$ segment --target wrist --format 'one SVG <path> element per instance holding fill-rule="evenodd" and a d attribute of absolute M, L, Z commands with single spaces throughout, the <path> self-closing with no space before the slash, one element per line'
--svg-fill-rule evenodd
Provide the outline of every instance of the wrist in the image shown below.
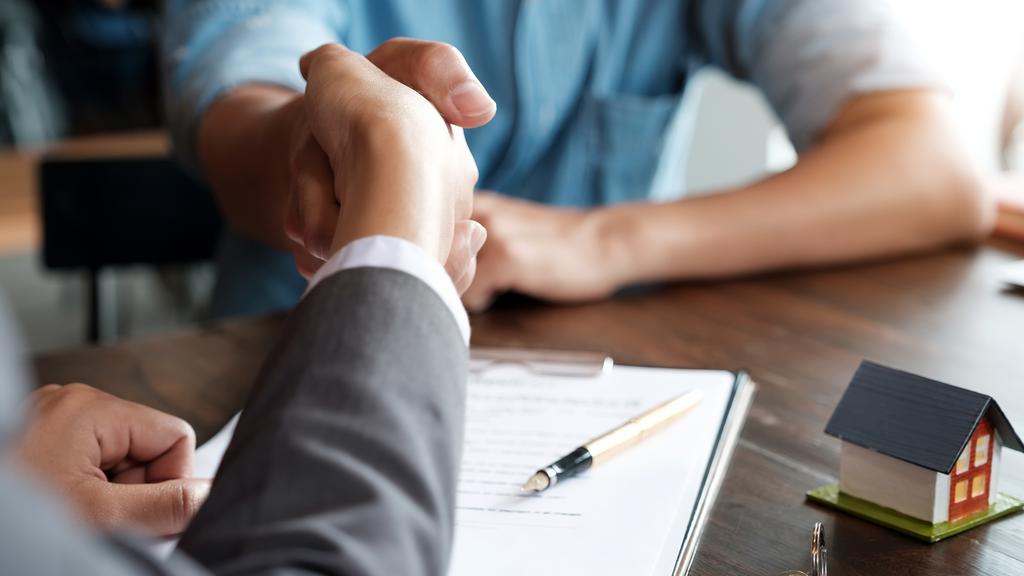
<path fill-rule="evenodd" d="M 597 247 L 604 282 L 609 294 L 642 280 L 642 274 L 638 267 L 642 259 L 642 253 L 638 243 L 639 222 L 629 206 L 607 206 L 588 212 L 589 226 L 591 230 L 589 241 Z"/>
<path fill-rule="evenodd" d="M 243 85 L 229 92 L 210 105 L 200 121 L 196 136 L 197 154 L 200 167 L 230 226 L 245 235 L 282 248 L 288 245 L 282 229 L 280 216 L 286 206 L 289 173 L 287 146 L 289 142 L 291 105 L 297 98 L 297 94 L 281 87 L 260 85 Z"/>

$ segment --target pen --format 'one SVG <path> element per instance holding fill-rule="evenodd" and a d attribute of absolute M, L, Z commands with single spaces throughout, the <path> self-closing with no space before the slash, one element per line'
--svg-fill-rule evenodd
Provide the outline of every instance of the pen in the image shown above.
<path fill-rule="evenodd" d="M 550 465 L 537 471 L 522 487 L 523 492 L 541 492 L 555 485 L 560 478 L 576 475 L 605 460 L 622 450 L 642 440 L 655 431 L 687 412 L 701 401 L 702 395 L 699 390 L 692 390 L 654 407 L 619 426 L 591 440 Z"/>

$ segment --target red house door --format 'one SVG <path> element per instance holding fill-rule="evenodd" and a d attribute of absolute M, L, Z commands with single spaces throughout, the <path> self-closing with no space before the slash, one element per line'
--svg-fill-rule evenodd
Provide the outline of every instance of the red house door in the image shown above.
<path fill-rule="evenodd" d="M 995 440 L 992 428 L 987 418 L 983 417 L 950 474 L 949 521 L 953 521 L 988 508 L 988 498 L 990 482 L 991 463 Z"/>

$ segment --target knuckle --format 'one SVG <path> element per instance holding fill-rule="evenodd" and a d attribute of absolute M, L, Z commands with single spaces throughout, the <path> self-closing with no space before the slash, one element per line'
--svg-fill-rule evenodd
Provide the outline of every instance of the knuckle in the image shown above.
<path fill-rule="evenodd" d="M 62 397 L 77 400 L 83 401 L 97 397 L 102 395 L 102 392 L 88 385 L 81 383 L 70 383 L 62 387 Z"/>
<path fill-rule="evenodd" d="M 70 393 L 81 393 L 94 391 L 95 389 L 83 383 L 77 382 L 66 384 L 63 388 Z"/>
<path fill-rule="evenodd" d="M 40 396 L 50 395 L 59 392 L 63 387 L 60 385 L 53 383 L 41 387 L 37 389 L 36 394 Z"/>
<path fill-rule="evenodd" d="M 327 43 L 318 47 L 311 52 L 311 62 L 316 62 L 318 59 L 329 56 L 339 56 L 345 53 L 346 51 L 339 43 Z"/>
<path fill-rule="evenodd" d="M 418 70 L 422 73 L 427 74 L 427 78 L 433 78 L 438 72 L 442 70 L 453 62 L 460 62 L 462 58 L 461 52 L 451 44 L 440 42 L 433 42 L 423 46 L 418 52 L 415 60 Z"/>
<path fill-rule="evenodd" d="M 381 43 L 378 47 L 373 50 L 377 53 L 388 51 L 398 48 L 400 48 L 413 40 L 409 37 L 397 36 L 388 39 Z"/>
<path fill-rule="evenodd" d="M 387 108 L 379 106 L 379 101 L 369 101 L 364 98 L 354 98 L 348 102 L 350 103 L 345 115 L 345 123 L 351 135 L 356 138 L 355 142 L 360 143 L 360 139 L 377 137 L 382 129 L 392 127 L 401 119 L 401 115 L 395 113 Z"/>
<path fill-rule="evenodd" d="M 196 442 L 196 435 L 194 429 L 190 423 L 180 417 L 172 416 L 174 420 L 174 425 L 175 432 L 179 434 L 182 438 L 186 439 L 190 444 L 194 446 Z"/>

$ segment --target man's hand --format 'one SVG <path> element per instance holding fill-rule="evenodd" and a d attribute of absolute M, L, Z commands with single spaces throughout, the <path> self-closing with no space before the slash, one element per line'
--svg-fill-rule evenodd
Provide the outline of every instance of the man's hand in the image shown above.
<path fill-rule="evenodd" d="M 923 251 L 958 242 L 975 240 L 990 233 L 996 208 L 977 171 L 961 148 L 945 96 L 927 91 L 906 90 L 864 94 L 846 103 L 823 133 L 814 149 L 804 153 L 792 169 L 735 189 L 667 203 L 641 202 L 625 203 L 577 213 L 546 209 L 528 204 L 478 197 L 476 218 L 489 228 L 490 241 L 480 257 L 477 283 L 463 296 L 468 309 L 480 309 L 499 291 L 514 290 L 545 299 L 563 301 L 594 299 L 629 284 L 730 277 L 769 270 L 809 267 Z"/>
<path fill-rule="evenodd" d="M 185 420 L 121 399 L 82 384 L 64 386 L 50 385 L 37 390 L 30 399 L 33 414 L 18 444 L 18 453 L 28 465 L 68 497 L 88 520 L 105 529 L 136 527 L 155 535 L 170 535 L 182 532 L 205 499 L 209 489 L 209 481 L 191 479 L 195 440 L 194 432 Z"/>
<path fill-rule="evenodd" d="M 494 193 L 478 192 L 474 201 L 473 219 L 480 222 L 488 230 L 488 241 L 478 258 L 476 278 L 463 296 L 463 302 L 470 311 L 483 311 L 501 293 L 512 291 L 551 301 L 570 302 L 600 299 L 609 296 L 617 287 L 612 270 L 606 265 L 599 212 L 564 209 L 505 197 Z"/>
<path fill-rule="evenodd" d="M 346 133 L 354 129 L 369 136 L 395 122 L 403 123 L 398 130 L 414 130 L 430 108 L 432 118 L 442 119 L 452 126 L 451 136 L 465 149 L 461 127 L 477 127 L 493 118 L 496 107 L 457 50 L 446 44 L 399 38 L 384 43 L 362 60 L 383 73 L 346 75 L 331 67 L 311 79 L 310 74 L 312 60 L 323 62 L 325 53 L 337 55 L 348 51 L 338 46 L 324 47 L 304 57 L 302 67 L 308 82 L 305 96 L 289 104 L 292 126 L 289 169 L 290 196 L 285 227 L 299 271 L 308 278 L 331 254 L 346 190 L 365 168 L 359 163 L 394 157 L 388 146 L 419 138 L 416 132 L 375 138 L 381 144 L 373 159 L 346 141 Z M 444 262 L 456 285 L 472 279 L 474 247 L 483 243 L 482 227 L 467 222 L 456 226 L 450 255 Z M 378 94 L 380 89 L 414 99 L 390 98 L 377 103 L 381 108 L 357 103 L 361 95 Z M 417 119 L 403 122 L 401 117 L 410 114 Z M 421 141 L 416 146 L 429 145 L 429 141 Z M 412 89 L 397 90 L 400 84 Z"/>
<path fill-rule="evenodd" d="M 458 227 L 462 238 L 456 243 L 456 224 L 470 219 L 477 169 L 460 127 L 450 125 L 423 95 L 389 76 L 366 58 L 339 45 L 326 45 L 304 56 L 299 66 L 308 83 L 304 99 L 308 126 L 333 175 L 333 180 L 317 182 L 314 194 L 330 193 L 332 202 L 337 204 L 337 222 L 297 214 L 290 222 L 314 223 L 318 230 L 303 228 L 304 246 L 313 235 L 325 258 L 356 238 L 379 234 L 403 238 L 419 246 L 444 265 L 451 256 L 472 258 L 483 242 L 482 228 L 468 223 Z M 473 269 L 471 261 L 460 267 L 449 266 L 455 282 Z M 323 228 L 332 228 L 329 237 Z"/>

